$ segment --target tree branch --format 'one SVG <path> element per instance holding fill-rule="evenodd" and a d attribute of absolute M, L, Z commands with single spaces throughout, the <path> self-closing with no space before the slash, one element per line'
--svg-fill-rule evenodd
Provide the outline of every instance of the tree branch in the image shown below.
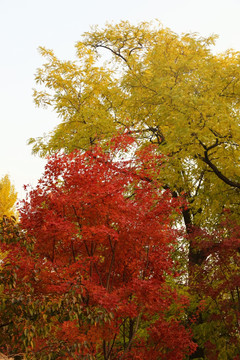
<path fill-rule="evenodd" d="M 234 188 L 236 188 L 240 189 L 240 183 L 233 181 L 226 177 L 212 162 L 209 158 L 208 155 L 208 150 L 205 150 L 204 153 L 204 157 L 203 157 L 200 155 L 198 155 L 198 159 L 199 158 L 211 168 L 217 177 L 223 181 L 225 183 L 230 186 Z"/>

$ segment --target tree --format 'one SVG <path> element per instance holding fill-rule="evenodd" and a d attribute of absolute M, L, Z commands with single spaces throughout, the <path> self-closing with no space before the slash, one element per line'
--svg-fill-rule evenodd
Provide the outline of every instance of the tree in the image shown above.
<path fill-rule="evenodd" d="M 9 217 L 5 216 L 0 220 L 0 253 L 5 256 L 1 256 L 0 277 L 0 349 L 7 355 L 9 359 L 13 359 L 13 355 L 18 354 L 22 352 L 19 343 L 19 336 L 21 336 L 21 332 L 25 310 L 20 301 L 22 295 L 19 289 L 14 288 L 16 279 L 13 270 L 21 256 L 26 257 L 26 252 L 23 251 L 23 246 L 27 238 L 26 234 L 22 232 L 16 220 L 13 216 Z M 15 332 L 12 330 L 14 329 L 18 330 Z M 15 360 L 20 358 L 14 357 Z M 1 356 L 4 358 L 1 352 Z"/>
<path fill-rule="evenodd" d="M 16 213 L 15 205 L 17 198 L 17 194 L 14 187 L 11 183 L 8 175 L 4 175 L 0 180 L 0 219 L 5 221 L 4 218 L 12 216 L 15 217 L 17 216 L 17 211 Z M 1 264 L 1 260 L 4 256 L 4 253 L 0 252 L 0 262 Z"/>
<path fill-rule="evenodd" d="M 140 147 L 149 143 L 157 144 L 158 153 L 166 155 L 165 164 L 159 176 L 164 189 L 170 189 L 174 198 L 184 193 L 190 207 L 182 209 L 182 216 L 188 236 L 188 264 L 186 276 L 190 277 L 189 281 L 190 287 L 195 275 L 190 272 L 197 265 L 204 265 L 206 259 L 203 251 L 197 247 L 191 233 L 200 227 L 211 231 L 219 225 L 225 209 L 230 209 L 232 218 L 238 223 L 240 176 L 238 163 L 240 130 L 239 125 L 239 110 L 240 80 L 239 53 L 231 50 L 221 54 L 213 54 L 212 50 L 216 37 L 202 38 L 194 34 L 178 35 L 160 25 L 154 26 L 144 22 L 135 27 L 124 21 L 115 25 L 108 24 L 103 30 L 96 27 L 84 35 L 77 45 L 77 62 L 60 61 L 53 52 L 43 48 L 39 49 L 47 61 L 37 72 L 36 82 L 42 86 L 35 91 L 34 98 L 37 105 L 54 107 L 61 121 L 47 138 L 30 139 L 34 152 L 44 155 L 63 149 L 67 152 L 77 148 L 86 150 L 96 142 L 110 137 L 117 131 L 130 131 L 138 137 Z M 106 62 L 101 61 L 101 55 L 105 56 Z M 203 349 L 200 357 L 205 357 Z"/>
<path fill-rule="evenodd" d="M 41 54 L 47 58 L 47 63 L 37 71 L 36 82 L 43 85 L 46 90 L 36 90 L 34 96 L 36 104 L 53 107 L 62 120 L 49 137 L 36 139 L 33 151 L 43 155 L 62 149 L 68 152 L 76 148 L 87 149 L 100 138 L 110 137 L 118 129 L 128 129 L 133 131 L 144 141 L 156 143 L 160 152 L 169 156 L 167 165 L 161 174 L 167 185 L 179 193 L 184 190 L 188 196 L 194 218 L 193 224 L 215 222 L 225 205 L 238 210 L 238 203 L 234 200 L 239 187 L 239 170 L 237 164 L 239 156 L 239 129 L 238 122 L 239 100 L 239 54 L 233 51 L 218 55 L 213 55 L 210 49 L 216 37 L 204 39 L 190 34 L 179 36 L 169 30 L 161 27 L 153 28 L 148 22 L 133 26 L 126 22 L 122 22 L 116 25 L 108 25 L 102 30 L 95 28 L 90 32 L 83 35 L 83 39 L 77 43 L 77 62 L 59 61 L 52 51 L 41 48 Z M 109 62 L 99 63 L 99 57 L 105 51 L 111 56 Z M 209 205 L 210 198 L 213 204 Z"/>
<path fill-rule="evenodd" d="M 10 216 L 16 216 L 16 210 L 14 206 L 16 202 L 17 198 L 17 193 L 15 190 L 14 185 L 11 184 L 10 180 L 8 175 L 6 175 L 0 179 L 0 217 L 1 219 L 4 215 L 9 217 Z"/>
<path fill-rule="evenodd" d="M 193 307 L 191 310 L 192 314 L 193 328 L 195 336 L 198 340 L 198 344 L 205 349 L 205 355 L 207 359 L 222 359 L 226 358 L 238 360 L 240 352 L 239 341 L 240 321 L 240 295 L 239 291 L 240 279 L 239 272 L 240 226 L 230 219 L 228 212 L 226 212 L 224 221 L 212 232 L 200 229 L 195 229 L 194 234 L 190 234 L 194 239 L 195 248 L 200 250 L 204 255 L 202 262 L 194 265 L 192 272 L 194 275 L 190 290 L 194 295 L 198 293 L 198 300 L 196 303 L 197 310 Z"/>
<path fill-rule="evenodd" d="M 168 190 L 162 191 L 158 183 L 151 175 L 156 157 L 160 163 L 162 158 L 156 154 L 155 147 L 146 148 L 142 151 L 136 153 L 134 161 L 112 160 L 112 152 L 106 154 L 100 148 L 96 147 L 87 152 L 73 152 L 68 155 L 56 155 L 49 160 L 44 175 L 35 189 L 31 190 L 20 211 L 23 234 L 22 239 L 13 241 L 2 241 L 2 248 L 9 252 L 4 261 L 1 279 L 4 284 L 4 295 L 9 299 L 10 319 L 5 319 L 1 326 L 5 331 L 3 348 L 10 344 L 18 351 L 28 352 L 31 358 L 74 359 L 80 357 L 86 359 L 140 359 L 148 357 L 152 359 L 182 359 L 195 349 L 190 332 L 184 325 L 184 308 L 187 304 L 186 296 L 180 296 L 172 287 L 173 280 L 177 275 L 173 268 L 173 248 L 176 243 L 176 231 L 172 227 L 172 223 L 181 206 L 185 206 L 183 201 L 173 198 Z M 120 157 L 118 140 L 113 140 L 112 146 Z M 18 315 L 16 323 L 11 320 L 14 313 Z"/>

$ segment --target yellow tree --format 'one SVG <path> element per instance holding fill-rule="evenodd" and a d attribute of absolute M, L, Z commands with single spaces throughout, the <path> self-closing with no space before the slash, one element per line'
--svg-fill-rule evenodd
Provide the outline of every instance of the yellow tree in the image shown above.
<path fill-rule="evenodd" d="M 11 183 L 8 175 L 4 175 L 0 180 L 0 217 L 1 219 L 4 215 L 9 217 L 10 216 L 16 216 L 16 212 L 15 205 L 17 198 L 17 192 L 15 191 L 15 187 Z"/>
<path fill-rule="evenodd" d="M 48 136 L 30 140 L 34 145 L 32 150 L 44 156 L 63 148 L 67 153 L 75 148 L 86 149 L 99 139 L 111 137 L 115 131 L 126 128 L 135 132 L 144 141 L 157 143 L 161 152 L 169 157 L 164 173 L 164 183 L 178 193 L 185 191 L 191 204 L 191 221 L 207 225 L 216 223 L 224 207 L 231 207 L 239 212 L 239 203 L 236 199 L 240 186 L 240 172 L 238 162 L 240 154 L 239 145 L 240 134 L 239 121 L 240 80 L 239 53 L 231 51 L 218 55 L 212 54 L 211 47 L 214 43 L 215 37 L 203 39 L 193 34 L 185 34 L 180 36 L 160 26 L 154 28 L 148 22 L 133 26 L 126 22 L 115 25 L 108 25 L 102 30 L 95 28 L 90 32 L 83 35 L 82 41 L 77 43 L 77 62 L 60 61 L 51 50 L 39 49 L 47 61 L 36 73 L 36 82 L 41 85 L 34 93 L 34 98 L 37 105 L 49 106 L 54 108 L 61 120 L 59 124 Z M 98 59 L 104 54 L 105 61 Z"/>
<path fill-rule="evenodd" d="M 77 57 L 76 62 L 60 61 L 51 50 L 40 49 L 41 53 L 46 59 L 46 63 L 37 71 L 36 81 L 39 86 L 33 95 L 37 106 L 51 106 L 62 120 L 48 136 L 29 140 L 33 145 L 33 151 L 43 156 L 61 150 L 69 152 L 76 148 L 87 149 L 99 140 L 109 138 L 117 131 L 131 130 L 138 136 L 140 146 L 150 142 L 157 144 L 159 152 L 166 155 L 167 160 L 161 172 L 161 180 L 165 188 L 170 188 L 174 196 L 185 193 L 190 207 L 182 213 L 188 235 L 193 226 L 201 226 L 210 231 L 219 223 L 225 208 L 231 209 L 233 216 L 239 223 L 240 201 L 239 193 L 240 185 L 240 130 L 239 123 L 240 101 L 240 53 L 230 50 L 222 54 L 215 54 L 211 51 L 217 37 L 202 38 L 195 34 L 184 34 L 180 36 L 158 24 L 142 23 L 133 27 L 127 20 L 115 25 L 108 24 L 103 30 L 96 27 L 84 34 L 80 42 L 76 43 Z M 205 260 L 203 252 L 197 250 L 190 239 L 188 257 L 189 267 L 202 264 Z M 203 352 L 199 352 L 194 358 L 204 357 Z"/>
<path fill-rule="evenodd" d="M 14 221 L 17 216 L 17 211 L 16 213 L 15 205 L 17 198 L 17 192 L 16 192 L 14 187 L 11 183 L 8 175 L 4 175 L 0 180 L 0 229 L 2 226 L 2 230 L 1 233 L 4 233 L 3 229 L 3 225 L 6 223 Z M 0 250 L 0 263 L 2 262 L 1 261 L 4 257 L 4 252 L 3 254 Z M 14 220 L 12 219 L 10 220 L 6 217 L 10 217 L 13 216 Z M 0 291 L 0 297 L 1 295 L 1 289 Z M 0 264 L 0 268 L 1 270 L 1 266 Z"/>

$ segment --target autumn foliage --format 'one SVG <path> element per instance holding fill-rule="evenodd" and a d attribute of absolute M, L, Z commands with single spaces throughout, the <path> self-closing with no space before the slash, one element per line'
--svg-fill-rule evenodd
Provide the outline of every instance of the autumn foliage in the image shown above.
<path fill-rule="evenodd" d="M 230 219 L 230 212 L 226 211 L 224 215 L 225 219 L 211 232 L 206 230 L 194 228 L 190 236 L 196 252 L 201 253 L 201 259 L 198 264 L 194 265 L 191 270 L 192 275 L 189 290 L 196 302 L 197 306 L 192 314 L 192 319 L 195 338 L 198 342 L 199 346 L 205 349 L 205 357 L 212 360 L 219 359 L 226 357 L 238 360 L 240 352 L 239 340 L 240 324 L 240 275 L 239 271 L 240 249 L 240 227 L 236 222 Z"/>
<path fill-rule="evenodd" d="M 239 310 L 240 306 L 239 283 L 239 198 L 240 180 L 239 164 L 240 152 L 239 141 L 240 137 L 239 116 L 240 79 L 239 52 L 231 49 L 219 54 L 214 49 L 216 35 L 205 38 L 195 33 L 188 33 L 179 35 L 157 22 L 144 22 L 134 25 L 127 21 L 121 21 L 116 24 L 107 24 L 102 28 L 95 26 L 81 36 L 76 45 L 76 61 L 62 60 L 52 51 L 40 46 L 40 54 L 44 57 L 43 65 L 36 71 L 34 96 L 35 105 L 55 111 L 59 119 L 52 131 L 46 135 L 29 139 L 33 152 L 43 157 L 58 152 L 70 153 L 76 149 L 87 151 L 100 142 L 104 146 L 115 134 L 131 132 L 139 140 L 133 145 L 141 151 L 130 176 L 129 163 L 120 168 L 125 171 L 126 180 L 121 184 L 111 180 L 112 185 L 124 190 L 123 202 L 127 221 L 134 219 L 127 213 L 133 201 L 149 206 L 151 220 L 139 220 L 143 233 L 148 227 L 148 236 L 159 229 L 153 225 L 155 204 L 150 196 L 151 190 L 162 204 L 166 201 L 166 216 L 170 216 L 165 232 L 169 235 L 165 250 L 169 256 L 165 258 L 170 274 L 165 270 L 162 284 L 170 284 L 178 294 L 188 294 L 190 305 L 180 317 L 167 310 L 165 319 L 169 320 L 166 328 L 170 329 L 170 318 L 179 321 L 187 328 L 190 323 L 193 331 L 193 339 L 198 345 L 197 350 L 186 358 L 190 360 L 196 359 L 213 360 L 235 359 L 240 354 L 239 343 Z M 111 234 L 112 245 L 116 240 L 116 247 L 107 257 L 103 254 L 100 261 L 95 248 L 96 262 L 92 262 L 91 278 L 99 278 L 112 294 L 111 286 L 115 286 L 118 278 L 114 273 L 119 255 L 118 240 Z M 138 317 L 134 316 L 134 326 L 127 322 L 120 326 L 110 355 L 113 356 L 114 348 L 120 341 L 127 356 L 136 344 L 137 336 L 125 338 L 123 327 L 127 324 L 129 328 L 136 326 Z M 188 206 L 182 206 L 178 226 L 184 227 L 180 237 L 173 235 L 170 223 L 171 211 L 178 209 L 171 196 L 176 200 L 184 196 Z M 144 317 L 140 316 L 137 334 L 141 336 L 145 349 L 149 349 L 151 328 L 157 319 L 143 321 Z M 157 145 L 149 160 L 148 145 L 144 154 L 142 147 L 150 144 Z M 141 200 L 135 192 L 135 183 L 139 186 L 144 195 Z M 75 220 L 69 224 L 75 229 L 79 209 L 75 211 Z M 173 279 L 171 273 L 172 268 L 181 275 Z M 108 202 L 103 201 L 102 210 L 108 212 Z M 60 218 L 59 226 L 64 234 L 65 224 Z M 54 248 L 54 255 L 49 256 L 55 259 L 60 248 Z M 161 331 L 161 341 L 165 342 L 163 334 L 168 334 L 166 329 Z M 38 205 L 43 214 L 50 209 Z M 48 236 L 44 234 L 48 247 L 52 246 Z M 90 230 L 80 223 L 82 227 L 81 233 Z M 128 248 L 124 244 L 125 256 L 129 255 Z M 129 139 L 124 136 L 121 140 L 128 144 Z M 154 278 L 149 273 L 148 284 Z M 103 193 L 109 184 L 104 182 Z M 106 264 L 105 276 L 101 271 Z M 225 209 L 229 209 L 227 221 Z M 173 242 L 172 237 L 181 240 Z M 173 302 L 178 303 L 177 299 L 173 297 Z"/>
<path fill-rule="evenodd" d="M 17 193 L 15 189 L 14 185 L 12 185 L 8 175 L 4 175 L 0 180 L 0 217 L 1 219 L 4 215 L 7 216 L 17 216 L 15 205 L 17 198 Z"/>
<path fill-rule="evenodd" d="M 112 151 L 106 154 L 98 146 L 85 153 L 75 151 L 69 155 L 56 155 L 50 158 L 44 174 L 36 188 L 30 191 L 20 210 L 22 234 L 18 241 L 3 240 L 1 245 L 3 250 L 8 251 L 1 274 L 1 280 L 4 285 L 2 292 L 6 300 L 7 314 L 0 324 L 4 334 L 4 340 L 1 344 L 2 352 L 24 352 L 35 358 L 72 359 L 152 359 L 180 360 L 197 348 L 191 340 L 191 334 L 185 323 L 184 309 L 188 303 L 186 297 L 180 296 L 173 287 L 177 275 L 174 271 L 172 255 L 177 239 L 177 232 L 172 225 L 175 216 L 184 205 L 182 201 L 173 197 L 168 190 L 162 191 L 157 181 L 151 177 L 153 165 L 161 164 L 161 158 L 155 154 L 155 148 L 151 146 L 135 153 L 134 160 L 122 159 L 118 153 L 118 160 L 113 161 Z M 114 140 L 113 147 L 117 153 L 119 148 Z M 16 234 L 13 230 L 13 238 L 16 239 Z"/>

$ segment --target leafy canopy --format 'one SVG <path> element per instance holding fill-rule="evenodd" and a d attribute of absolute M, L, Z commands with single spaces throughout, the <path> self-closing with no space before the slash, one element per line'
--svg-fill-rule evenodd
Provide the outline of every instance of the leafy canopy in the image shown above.
<path fill-rule="evenodd" d="M 238 52 L 230 51 L 217 55 L 213 54 L 211 50 L 217 37 L 202 38 L 194 34 L 184 34 L 180 36 L 158 24 L 142 23 L 135 27 L 125 20 L 115 25 L 108 24 L 103 30 L 96 27 L 83 35 L 82 40 L 76 44 L 77 58 L 75 62 L 61 61 L 56 57 L 53 51 L 40 48 L 41 53 L 47 62 L 37 71 L 36 81 L 40 86 L 34 93 L 35 103 L 39 106 L 51 106 L 57 113 L 61 121 L 48 136 L 29 140 L 33 144 L 33 152 L 45 156 L 61 149 L 67 152 L 77 149 L 89 149 L 97 140 L 108 138 L 117 131 L 127 129 L 133 132 L 144 142 L 151 142 L 157 144 L 160 153 L 168 155 L 169 159 L 161 174 L 162 182 L 178 193 L 185 192 L 191 205 L 192 216 L 195 224 L 215 224 L 224 207 L 231 207 L 233 211 L 239 212 L 239 202 L 233 201 L 240 186 L 240 176 L 238 164 L 240 131 L 239 127 L 240 59 Z"/>
<path fill-rule="evenodd" d="M 4 215 L 7 216 L 16 216 L 16 210 L 14 205 L 15 205 L 17 198 L 17 193 L 15 190 L 14 185 L 11 184 L 10 180 L 8 175 L 4 175 L 0 180 L 0 217 L 1 219 Z"/>
<path fill-rule="evenodd" d="M 35 103 L 40 106 L 49 106 L 55 110 L 59 117 L 59 123 L 48 136 L 29 140 L 33 145 L 33 151 L 43 156 L 62 150 L 68 153 L 75 149 L 87 150 L 100 140 L 104 144 L 116 131 L 131 132 L 138 140 L 137 147 L 141 148 L 150 143 L 156 145 L 156 153 L 163 155 L 151 170 L 151 177 L 162 184 L 162 189 L 169 189 L 175 199 L 183 193 L 188 202 L 188 208 L 181 209 L 187 235 L 187 245 L 181 255 L 181 264 L 187 263 L 183 277 L 188 278 L 193 301 L 206 300 L 210 310 L 210 316 L 199 310 L 199 316 L 194 328 L 194 335 L 200 350 L 190 358 L 201 358 L 232 357 L 236 349 L 235 345 L 228 347 L 230 342 L 236 341 L 239 331 L 236 319 L 240 316 L 236 310 L 238 295 L 237 277 L 239 248 L 232 243 L 235 255 L 224 246 L 225 242 L 221 240 L 223 235 L 215 233 L 220 225 L 227 233 L 230 229 L 220 221 L 225 218 L 225 209 L 230 209 L 229 217 L 235 220 L 234 224 L 239 223 L 239 191 L 240 187 L 239 150 L 240 130 L 239 126 L 240 70 L 240 53 L 230 50 L 222 54 L 214 54 L 212 50 L 216 37 L 202 38 L 195 34 L 184 34 L 180 36 L 158 24 L 141 23 L 136 27 L 125 21 L 114 25 L 108 24 L 102 29 L 96 27 L 83 35 L 81 40 L 76 44 L 77 58 L 76 62 L 60 61 L 52 51 L 41 48 L 41 52 L 47 62 L 37 71 L 36 80 L 38 87 L 34 94 Z M 231 307 L 231 316 L 227 318 L 225 303 Z M 209 236 L 216 246 L 212 249 L 208 241 Z M 208 278 L 212 281 L 211 285 L 215 292 L 208 288 Z M 197 231 L 200 245 L 194 240 Z M 202 287 L 199 295 L 198 279 Z M 231 244 L 231 235 L 226 243 Z M 227 259 L 221 264 L 218 259 Z M 224 282 L 223 275 L 230 281 Z M 198 277 L 199 271 L 204 278 Z M 157 171 L 161 163 L 161 172 Z M 219 312 L 223 316 L 219 320 Z"/>
<path fill-rule="evenodd" d="M 1 274 L 6 299 L 4 316 L 0 328 L 4 328 L 2 348 L 6 350 L 6 343 L 17 351 L 27 353 L 31 359 L 75 359 L 82 357 L 89 359 L 136 359 L 144 358 L 174 360 L 181 360 L 195 349 L 188 329 L 183 327 L 184 315 L 183 310 L 187 303 L 186 297 L 180 296 L 172 288 L 170 279 L 175 276 L 172 255 L 178 232 L 172 229 L 172 223 L 183 202 L 173 198 L 168 190 L 160 191 L 158 182 L 152 178 L 151 173 L 156 160 L 161 161 L 153 146 L 136 153 L 134 161 L 113 161 L 112 156 L 96 147 L 89 152 L 74 152 L 68 155 L 56 155 L 50 159 L 43 176 L 35 189 L 31 190 L 20 211 L 22 227 L 26 236 L 10 241 L 8 237 L 3 239 L 1 245 L 3 249 L 8 251 Z M 116 149 L 119 158 L 118 144 L 114 141 L 112 146 Z M 16 320 L 12 321 L 13 312 L 17 314 Z"/>

